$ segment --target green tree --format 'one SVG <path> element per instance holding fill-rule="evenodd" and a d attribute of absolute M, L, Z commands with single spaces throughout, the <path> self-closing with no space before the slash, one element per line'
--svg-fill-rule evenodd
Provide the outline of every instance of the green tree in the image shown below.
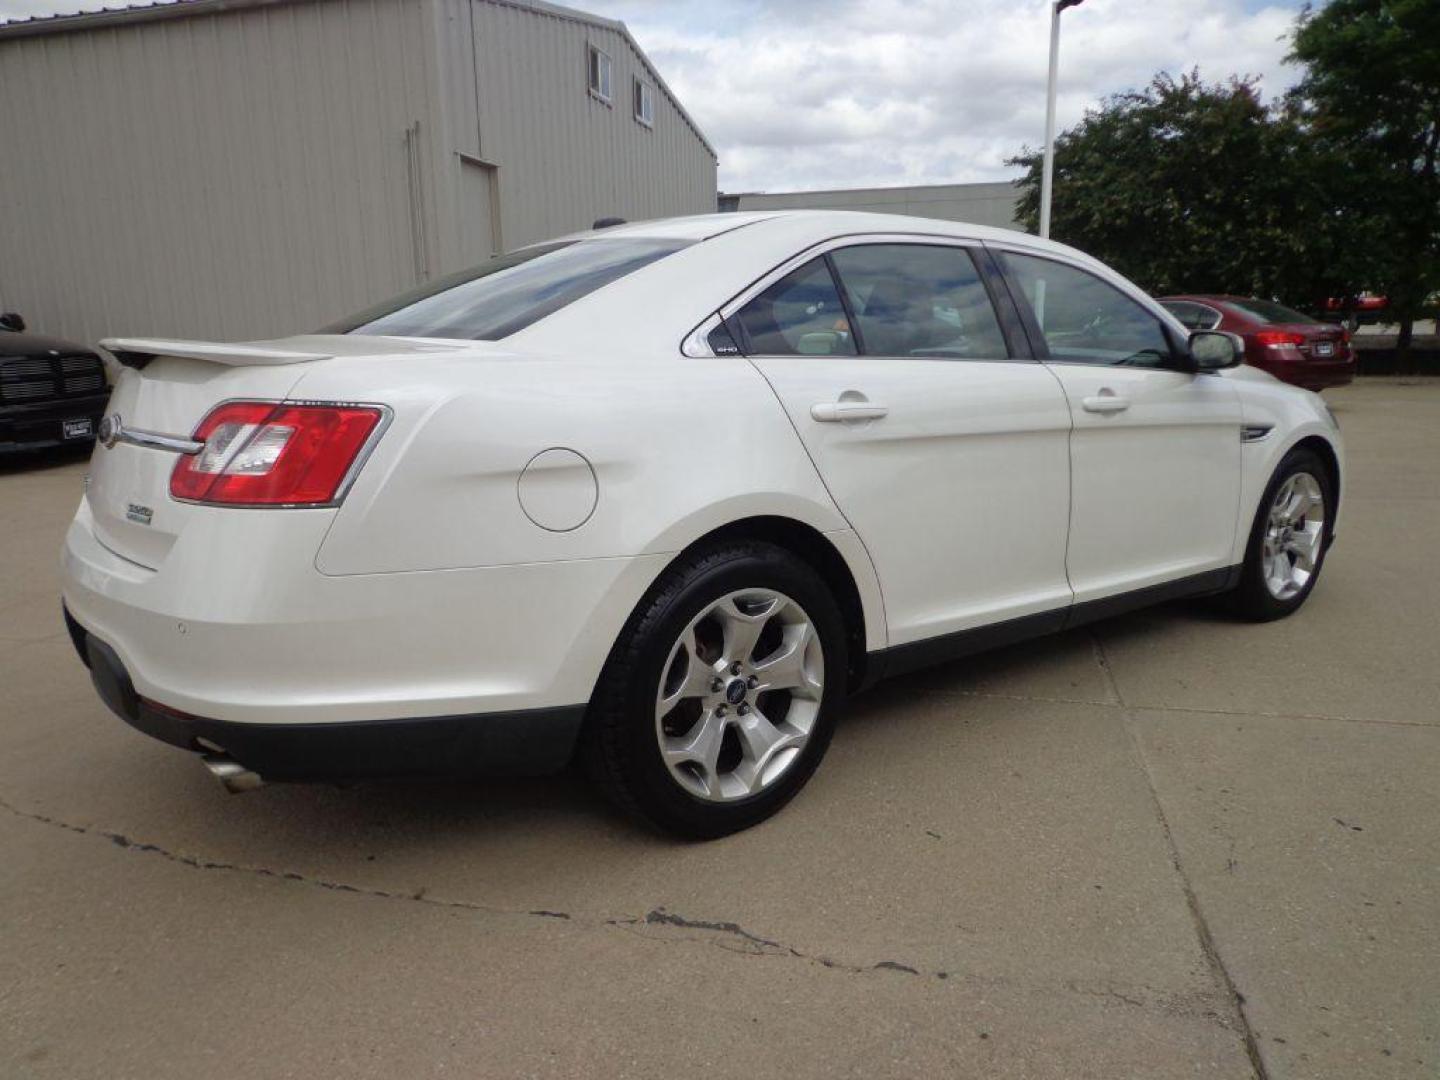
<path fill-rule="evenodd" d="M 1307 8 L 1298 21 L 1290 59 L 1306 65 L 1306 73 L 1290 97 L 1290 110 L 1308 130 L 1320 149 L 1366 179 L 1349 194 L 1353 214 L 1364 221 L 1366 235 L 1360 243 L 1368 254 L 1372 279 L 1364 283 L 1388 296 L 1400 323 L 1399 349 L 1403 358 L 1409 351 L 1415 318 L 1425 313 L 1427 297 L 1440 288 L 1440 72 L 1440 3 L 1435 0 L 1333 0 L 1318 11 Z"/>
<path fill-rule="evenodd" d="M 1263 296 L 1315 310 L 1330 295 L 1346 295 L 1365 281 L 1366 267 L 1354 243 L 1361 221 L 1336 194 L 1337 187 L 1359 183 L 1306 135 L 1300 109 L 1267 109 L 1253 80 L 1236 79 L 1209 85 L 1194 71 L 1176 79 L 1162 72 L 1145 90 L 1115 95 L 1056 140 L 1052 236 L 1101 258 L 1152 292 L 1211 292 Z M 1028 149 L 1009 163 L 1026 167 L 1020 219 L 1032 232 L 1037 226 L 1042 155 Z"/>

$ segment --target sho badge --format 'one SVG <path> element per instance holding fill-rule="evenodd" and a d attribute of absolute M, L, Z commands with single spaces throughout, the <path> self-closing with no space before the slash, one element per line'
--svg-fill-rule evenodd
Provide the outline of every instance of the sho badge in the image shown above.
<path fill-rule="evenodd" d="M 129 520 L 146 525 L 150 525 L 153 517 L 153 508 L 139 504 L 130 503 L 127 507 L 126 516 Z"/>

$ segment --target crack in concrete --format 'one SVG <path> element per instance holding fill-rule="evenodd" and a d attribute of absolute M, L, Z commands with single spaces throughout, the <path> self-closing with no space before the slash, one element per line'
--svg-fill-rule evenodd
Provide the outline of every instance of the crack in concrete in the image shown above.
<path fill-rule="evenodd" d="M 0 797 L 0 807 L 15 817 L 84 836 L 103 839 L 127 851 L 156 855 L 169 862 L 200 870 L 216 870 L 244 873 L 340 892 L 380 899 L 404 901 L 486 914 L 588 923 L 568 912 L 545 909 L 510 909 L 432 896 L 424 886 L 410 892 L 399 892 L 316 877 L 295 872 L 217 860 L 175 852 L 151 842 L 136 840 L 122 833 L 97 827 L 73 824 L 41 813 L 23 810 Z M 742 951 L 802 959 L 827 969 L 855 974 L 878 971 L 895 971 L 919 977 L 919 968 L 893 960 L 883 960 L 869 967 L 841 962 L 829 957 L 807 954 L 747 930 L 734 921 L 690 919 L 657 906 L 642 917 L 608 918 L 602 924 L 627 930 L 645 926 L 700 930 L 737 939 L 749 947 L 741 950 L 720 945 L 730 952 Z M 934 976 L 942 980 L 949 978 L 949 972 L 935 972 Z"/>
<path fill-rule="evenodd" d="M 944 981 L 952 977 L 949 971 L 923 971 L 918 967 L 892 959 L 885 959 L 867 966 L 842 962 L 828 956 L 806 953 L 793 947 L 760 936 L 731 921 L 693 919 L 668 911 L 662 907 L 651 910 L 641 919 L 610 919 L 608 924 L 635 931 L 648 927 L 671 927 L 688 930 L 700 930 L 739 939 L 739 946 L 719 941 L 714 943 L 728 951 L 757 955 L 782 956 L 802 960 L 832 970 L 855 974 L 891 971 L 917 977 L 929 977 Z"/>
<path fill-rule="evenodd" d="M 1145 780 L 1169 853 L 1172 865 L 1179 880 L 1196 932 L 1199 945 L 1209 967 L 1230 999 L 1248 1057 L 1257 1080 L 1269 1080 L 1268 1071 L 1261 1052 L 1258 1038 L 1251 1024 L 1245 1008 L 1246 999 L 1238 989 L 1218 950 L 1209 926 L 1181 860 L 1180 853 L 1134 726 L 1134 712 L 1126 703 L 1099 637 L 1091 634 L 1095 657 L 1118 705 L 1132 748 Z"/>
<path fill-rule="evenodd" d="M 413 903 L 486 915 L 561 921 L 588 928 L 612 927 L 664 944 L 702 944 L 734 954 L 771 956 L 802 961 L 827 970 L 856 975 L 891 972 L 921 980 L 968 985 L 982 990 L 995 987 L 1042 994 L 1068 993 L 1114 1000 L 1124 1005 L 1212 1021 L 1227 1029 L 1232 1026 L 1210 1008 L 1181 1008 L 1128 995 L 1107 982 L 1094 989 L 1068 980 L 1058 987 L 1019 983 L 1005 977 L 927 969 L 895 959 L 885 959 L 866 965 L 803 951 L 757 934 L 730 920 L 690 918 L 657 906 L 642 916 L 595 918 L 552 909 L 512 909 L 431 895 L 426 886 L 403 892 L 361 885 L 262 866 L 223 861 L 175 851 L 103 827 L 74 824 L 42 813 L 24 810 L 0 796 L 0 808 L 19 819 L 109 843 L 128 852 L 156 856 L 168 862 L 196 870 L 215 870 L 251 875 L 363 897 Z M 671 935 L 670 931 L 697 931 L 701 934 Z"/>
<path fill-rule="evenodd" d="M 802 960 L 829 970 L 858 974 L 874 969 L 839 961 L 827 956 L 807 953 L 751 932 L 733 921 L 692 919 L 657 907 L 642 917 L 624 917 L 607 919 L 605 924 L 650 940 L 706 944 L 743 955 L 770 956 Z M 676 937 L 645 932 L 649 928 L 670 928 L 682 930 L 698 930 L 707 933 L 704 937 L 692 935 Z"/>
<path fill-rule="evenodd" d="M 509 910 L 466 901 L 442 899 L 429 895 L 425 886 L 411 892 L 396 892 L 264 867 L 209 859 L 172 851 L 152 842 L 136 840 L 122 833 L 95 827 L 74 824 L 43 814 L 23 810 L 0 797 L 0 808 L 19 818 L 84 836 L 108 840 L 113 845 L 132 852 L 157 855 L 164 860 L 198 870 L 216 870 L 251 874 L 276 880 L 303 884 L 332 891 L 389 900 L 400 900 L 498 915 L 570 918 L 566 913 L 542 911 Z"/>
<path fill-rule="evenodd" d="M 1147 1007 L 1147 1002 L 1139 998 L 1125 994 L 1108 984 L 1099 985 L 1094 987 L 1088 987 L 1076 982 L 1067 982 L 1066 987 L 1074 992 L 1090 996 L 1113 999 L 1130 1006 L 1143 1008 Z"/>
<path fill-rule="evenodd" d="M 0 808 L 17 818 L 91 838 L 107 840 L 115 846 L 131 852 L 155 855 L 172 863 L 199 870 L 215 870 L 249 874 L 344 893 L 380 899 L 409 902 L 492 915 L 575 922 L 580 925 L 600 925 L 626 929 L 649 926 L 705 931 L 741 940 L 748 948 L 741 950 L 729 946 L 725 951 L 741 951 L 796 958 L 833 970 L 856 973 L 878 970 L 897 970 L 918 976 L 918 969 L 895 961 L 884 961 L 871 967 L 844 963 L 825 956 L 813 956 L 750 932 L 733 921 L 691 919 L 656 907 L 641 917 L 610 918 L 598 921 L 563 911 L 547 909 L 509 909 L 431 895 L 425 887 L 404 893 L 259 866 L 216 860 L 169 850 L 156 843 L 137 840 L 113 830 L 71 823 L 45 814 L 24 810 L 0 797 Z M 948 973 L 938 973 L 942 980 Z"/>
<path fill-rule="evenodd" d="M 1108 980 L 1066 980 L 1057 987 L 1018 982 L 1006 977 L 927 969 L 888 958 L 869 965 L 850 964 L 821 954 L 814 954 L 762 937 L 731 921 L 691 919 L 658 907 L 642 917 L 607 919 L 608 924 L 649 939 L 702 944 L 706 942 L 729 952 L 745 955 L 791 958 L 852 975 L 892 972 L 928 981 L 951 982 L 984 992 L 999 989 L 1049 995 L 1074 994 L 1160 1014 L 1212 1023 L 1226 1030 L 1235 1030 L 1238 1024 L 1216 1009 L 1224 1004 L 1219 995 L 1157 995 L 1147 986 L 1140 988 L 1118 985 Z M 700 930 L 706 937 L 691 936 L 659 938 L 651 930 Z"/>
<path fill-rule="evenodd" d="M 691 929 L 708 930 L 731 934 L 761 946 L 776 949 L 782 948 L 779 943 L 763 938 L 744 929 L 736 923 L 728 921 L 716 921 L 694 920 L 668 912 L 663 908 L 656 908 L 646 914 L 643 921 L 648 925 L 671 925 Z"/>

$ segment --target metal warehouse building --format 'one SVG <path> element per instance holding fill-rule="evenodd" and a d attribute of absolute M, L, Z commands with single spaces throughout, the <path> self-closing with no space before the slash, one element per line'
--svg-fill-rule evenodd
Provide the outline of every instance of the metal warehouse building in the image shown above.
<path fill-rule="evenodd" d="M 368 303 L 509 249 L 591 225 L 600 216 L 644 218 L 715 210 L 716 153 L 622 24 L 533 0 L 186 0 L 171 4 L 0 25 L 0 306 L 23 313 L 34 329 L 87 342 L 110 333 L 249 340 L 315 329 Z"/>
<path fill-rule="evenodd" d="M 806 208 L 815 209 L 839 209 L 921 216 L 1003 228 L 1022 229 L 1016 215 L 1021 193 L 1017 183 L 1005 181 L 884 188 L 866 188 L 770 193 L 719 194 L 719 208 L 723 211 L 741 211 Z"/>

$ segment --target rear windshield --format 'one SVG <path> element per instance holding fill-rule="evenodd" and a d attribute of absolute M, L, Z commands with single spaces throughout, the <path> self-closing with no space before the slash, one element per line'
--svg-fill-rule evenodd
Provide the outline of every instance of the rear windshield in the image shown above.
<path fill-rule="evenodd" d="M 1245 300 L 1227 300 L 1230 305 L 1266 323 L 1311 323 L 1315 321 L 1312 317 L 1274 302 L 1257 299 L 1247 299 Z"/>
<path fill-rule="evenodd" d="M 485 263 L 426 284 L 324 329 L 325 333 L 496 340 L 512 335 L 592 292 L 692 243 L 673 239 L 620 239 L 543 244 L 496 257 Z"/>

